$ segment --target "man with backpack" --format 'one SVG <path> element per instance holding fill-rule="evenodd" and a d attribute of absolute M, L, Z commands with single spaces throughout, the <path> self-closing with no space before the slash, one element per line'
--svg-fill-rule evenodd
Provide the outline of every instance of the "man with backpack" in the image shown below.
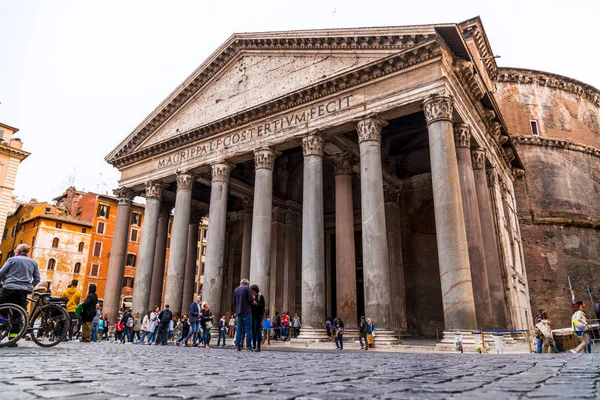
<path fill-rule="evenodd" d="M 359 341 L 361 348 L 361 350 L 368 350 L 367 333 L 368 335 L 368 326 L 367 321 L 366 321 L 364 316 L 361 316 L 359 327 Z M 364 345 L 363 342 L 363 338 L 364 340 Z"/>
<path fill-rule="evenodd" d="M 168 336 L 169 332 L 169 326 L 173 318 L 173 313 L 169 309 L 169 304 L 165 305 L 165 309 L 160 312 L 158 318 L 159 322 L 158 339 L 156 344 L 162 344 L 163 346 L 167 345 Z"/>
<path fill-rule="evenodd" d="M 124 329 L 124 337 L 123 341 L 127 340 L 130 344 L 132 341 L 132 337 L 134 324 L 134 320 L 132 315 L 131 312 L 132 312 L 131 307 L 124 312 L 122 319 L 125 328 Z"/>

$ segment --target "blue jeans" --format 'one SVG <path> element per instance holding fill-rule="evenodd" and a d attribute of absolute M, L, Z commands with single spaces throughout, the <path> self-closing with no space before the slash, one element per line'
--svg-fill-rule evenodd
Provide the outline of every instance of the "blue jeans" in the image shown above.
<path fill-rule="evenodd" d="M 335 341 L 336 347 L 337 347 L 342 350 L 343 350 L 343 333 L 339 332 L 337 336 L 335 336 Z"/>
<path fill-rule="evenodd" d="M 144 330 L 141 331 L 141 336 L 139 342 L 137 343 L 142 344 L 147 337 L 149 340 L 150 336 L 150 333 Z"/>
<path fill-rule="evenodd" d="M 132 328 L 126 327 L 124 329 L 124 337 L 123 341 L 128 340 L 126 341 L 132 342 Z"/>
<path fill-rule="evenodd" d="M 97 342 L 98 327 L 98 323 L 92 323 L 91 326 L 91 340 L 95 342 L 96 340 Z"/>
<path fill-rule="evenodd" d="M 203 329 L 202 336 L 200 342 L 205 346 L 209 346 L 210 344 L 211 336 L 210 329 L 204 328 Z"/>
<path fill-rule="evenodd" d="M 157 340 L 158 330 L 158 325 L 157 325 L 152 332 L 148 332 L 147 340 L 148 344 L 152 344 L 152 342 Z"/>
<path fill-rule="evenodd" d="M 538 354 L 541 354 L 543 349 L 543 339 L 541 338 L 537 338 L 537 346 L 536 350 Z"/>
<path fill-rule="evenodd" d="M 187 344 L 189 338 L 193 337 L 193 345 L 197 345 L 196 344 L 198 333 L 200 326 L 200 321 L 195 321 L 197 322 L 191 322 L 190 325 L 190 331 L 187 336 L 182 340 Z"/>
<path fill-rule="evenodd" d="M 236 342 L 236 347 L 241 350 L 242 344 L 242 327 L 244 328 L 246 337 L 246 346 L 249 350 L 252 345 L 252 318 L 251 314 L 245 314 L 241 315 L 237 315 L 236 319 L 237 323 Z"/>
<path fill-rule="evenodd" d="M 224 347 L 226 344 L 226 334 L 225 330 L 221 330 L 221 328 L 218 332 L 219 336 L 218 337 L 217 348 L 220 344 L 222 338 L 223 344 Z"/>

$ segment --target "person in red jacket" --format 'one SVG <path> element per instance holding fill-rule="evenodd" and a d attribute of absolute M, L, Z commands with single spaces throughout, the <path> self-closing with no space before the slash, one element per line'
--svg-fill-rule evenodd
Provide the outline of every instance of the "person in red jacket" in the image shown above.
<path fill-rule="evenodd" d="M 285 341 L 288 340 L 289 336 L 289 331 L 290 319 L 288 315 L 288 312 L 284 312 L 281 319 L 282 331 L 283 340 Z"/>
<path fill-rule="evenodd" d="M 124 343 L 125 343 L 123 336 L 124 326 L 125 328 L 124 323 L 121 316 L 119 316 L 115 325 L 115 339 L 117 344 Z"/>

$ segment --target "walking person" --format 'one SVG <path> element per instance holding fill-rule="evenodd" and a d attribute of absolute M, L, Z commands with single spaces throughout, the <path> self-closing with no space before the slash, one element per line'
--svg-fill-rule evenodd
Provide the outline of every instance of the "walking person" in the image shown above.
<path fill-rule="evenodd" d="M 366 320 L 364 316 L 361 316 L 359 324 L 359 341 L 361 348 L 361 350 L 368 350 L 368 343 L 367 339 L 368 329 L 368 325 Z M 364 338 L 364 342 L 363 344 L 363 340 Z"/>
<path fill-rule="evenodd" d="M 137 311 L 133 318 L 132 337 L 132 343 L 137 343 L 140 341 L 141 337 L 140 330 L 141 332 L 141 326 L 140 313 L 138 312 Z"/>
<path fill-rule="evenodd" d="M 281 318 L 281 329 L 282 331 L 283 341 L 287 341 L 289 338 L 289 329 L 290 321 L 289 317 L 288 312 L 283 312 Z"/>
<path fill-rule="evenodd" d="M 543 348 L 542 353 L 553 353 L 554 351 L 555 342 L 553 338 L 552 330 L 547 312 L 541 312 L 541 318 L 540 323 L 536 324 L 536 328 L 540 331 L 543 342 Z"/>
<path fill-rule="evenodd" d="M 271 330 L 272 326 L 271 323 L 271 319 L 268 315 L 263 324 L 263 328 L 264 332 L 262 342 L 263 346 L 266 342 L 270 347 L 270 342 Z"/>
<path fill-rule="evenodd" d="M 300 319 L 297 313 L 296 312 L 293 320 L 294 336 L 292 337 L 297 338 L 300 332 L 301 324 Z"/>
<path fill-rule="evenodd" d="M 102 340 L 102 338 L 105 337 L 107 342 L 109 342 L 109 323 L 108 316 L 106 313 L 102 319 L 103 323 L 102 322 L 103 330 L 100 339 L 101 342 Z"/>
<path fill-rule="evenodd" d="M 326 317 L 325 323 L 325 327 L 329 341 L 331 341 L 333 329 L 332 323 L 330 317 Z"/>
<path fill-rule="evenodd" d="M 8 259 L 4 265 L 0 270 L 0 279 L 3 283 L 3 288 L 0 294 L 0 304 L 9 303 L 17 304 L 27 310 L 27 295 L 32 292 L 41 279 L 38 264 L 32 259 L 27 256 L 30 250 L 29 245 L 23 244 L 19 244 L 14 251 L 15 256 Z M 12 327 L 11 332 L 9 332 L 9 339 L 17 337 L 21 329 L 21 324 L 18 318 L 11 319 Z M 18 343 L 14 343 L 11 347 L 17 347 Z"/>
<path fill-rule="evenodd" d="M 202 347 L 209 348 L 211 337 L 211 330 L 213 326 L 213 315 L 209 308 L 208 302 L 202 302 L 202 310 L 200 315 L 201 319 L 201 327 L 203 331 L 202 340 Z"/>
<path fill-rule="evenodd" d="M 370 318 L 367 318 L 367 341 L 368 347 L 374 347 L 375 326 L 372 322 Z"/>
<path fill-rule="evenodd" d="M 588 331 L 589 331 L 589 326 L 587 322 L 586 316 L 584 311 L 586 307 L 585 301 L 576 301 L 572 307 L 573 312 L 572 317 L 572 326 L 575 333 L 581 342 L 576 348 L 571 350 L 572 353 L 578 353 L 584 350 L 588 353 L 591 353 L 591 343 Z"/>
<path fill-rule="evenodd" d="M 261 352 L 262 332 L 262 322 L 266 306 L 264 296 L 260 292 L 260 288 L 256 285 L 252 285 L 250 288 L 252 292 L 254 299 L 252 306 L 251 304 L 252 322 L 252 347 L 253 351 L 257 352 Z"/>
<path fill-rule="evenodd" d="M 115 341 L 117 344 L 121 344 L 123 340 L 124 324 L 122 320 L 122 316 L 119 316 L 115 324 Z"/>
<path fill-rule="evenodd" d="M 158 331 L 160 323 L 158 316 L 160 312 L 159 306 L 155 306 L 153 310 L 150 313 L 148 329 L 149 334 L 147 335 L 149 336 L 147 340 L 148 345 L 150 345 L 154 342 L 158 342 Z"/>
<path fill-rule="evenodd" d="M 95 315 L 91 323 L 91 341 L 96 342 L 98 341 L 98 338 L 99 324 L 102 317 L 100 306 L 99 304 L 96 304 L 96 308 Z"/>
<path fill-rule="evenodd" d="M 89 288 L 89 292 L 83 304 L 80 317 L 82 322 L 82 335 L 81 342 L 89 343 L 91 340 L 91 324 L 93 320 L 97 314 L 97 306 L 98 298 L 96 294 L 96 284 L 90 284 Z"/>
<path fill-rule="evenodd" d="M 273 340 L 279 340 L 282 334 L 281 331 L 281 317 L 277 311 L 275 315 L 273 322 L 273 330 L 274 328 Z"/>
<path fill-rule="evenodd" d="M 132 340 L 134 321 L 132 313 L 131 315 L 132 309 L 130 308 L 123 313 L 122 320 L 124 324 L 124 338 L 123 342 L 125 343 L 125 339 L 129 343 L 133 342 L 132 341 Z"/>
<path fill-rule="evenodd" d="M 240 286 L 236 288 L 233 294 L 233 304 L 236 308 L 236 316 L 237 314 L 236 323 L 237 327 L 236 338 L 236 347 L 237 351 L 241 351 L 242 343 L 242 327 L 243 325 L 246 336 L 246 348 L 250 351 L 252 351 L 251 347 L 252 343 L 252 320 L 251 307 L 254 302 L 254 297 L 250 288 L 249 287 L 249 281 L 245 278 L 240 281 Z"/>
<path fill-rule="evenodd" d="M 158 329 L 158 337 L 156 341 L 156 345 L 160 344 L 164 346 L 166 345 L 169 337 L 169 326 L 172 321 L 173 317 L 173 313 L 169 309 L 168 303 L 163 310 L 159 314 L 157 319 L 159 324 Z"/>
<path fill-rule="evenodd" d="M 537 340 L 536 345 L 536 352 L 541 354 L 543 349 L 543 336 L 539 329 L 534 329 L 534 332 Z M 536 326 L 541 322 L 542 318 L 542 314 L 544 310 L 540 308 L 534 318 L 534 327 L 538 327 Z"/>
<path fill-rule="evenodd" d="M 234 338 L 235 334 L 235 330 L 236 318 L 235 314 L 232 314 L 229 320 L 228 327 L 228 335 L 230 338 Z"/>
<path fill-rule="evenodd" d="M 341 317 L 337 317 L 337 327 L 335 333 L 335 343 L 338 350 L 342 351 L 343 349 L 343 336 L 345 332 L 344 323 Z"/>
<path fill-rule="evenodd" d="M 226 345 L 227 327 L 227 322 L 226 317 L 224 314 L 219 321 L 218 330 L 218 338 L 217 347 L 223 347 Z M 223 343 L 221 345 L 221 341 L 222 339 Z"/>
<path fill-rule="evenodd" d="M 186 345 L 191 337 L 192 339 L 192 346 L 196 346 L 197 344 L 200 327 L 200 315 L 201 309 L 200 304 L 201 296 L 196 296 L 194 300 L 189 307 L 189 316 L 190 330 L 185 340 Z"/>
<path fill-rule="evenodd" d="M 149 331 L 150 319 L 150 315 L 152 311 L 149 311 L 149 312 L 145 314 L 142 320 L 141 327 L 141 336 L 139 341 L 138 344 L 144 344 L 144 340 L 150 339 L 149 338 Z"/>
<path fill-rule="evenodd" d="M 191 331 L 191 325 L 188 319 L 188 315 L 184 315 L 180 321 L 178 329 L 180 329 L 181 333 L 176 343 L 177 347 L 178 346 L 183 342 L 185 347 L 188 347 L 188 339 L 190 335 L 189 335 Z"/>
<path fill-rule="evenodd" d="M 71 284 L 62 292 L 60 298 L 67 298 L 66 309 L 69 314 L 71 323 L 69 331 L 69 340 L 73 340 L 73 335 L 75 325 L 78 329 L 74 332 L 79 332 L 78 319 L 76 312 L 77 307 L 81 301 L 81 292 L 77 289 L 78 284 L 78 280 L 71 280 Z"/>

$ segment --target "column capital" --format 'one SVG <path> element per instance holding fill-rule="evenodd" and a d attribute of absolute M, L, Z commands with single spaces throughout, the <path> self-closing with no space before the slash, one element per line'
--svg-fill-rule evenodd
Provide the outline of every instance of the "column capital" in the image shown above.
<path fill-rule="evenodd" d="M 274 222 L 285 223 L 286 211 L 284 208 L 278 207 L 273 207 L 272 214 L 272 221 Z"/>
<path fill-rule="evenodd" d="M 217 162 L 212 164 L 211 165 L 211 172 L 212 182 L 220 181 L 221 182 L 228 182 L 230 172 L 233 166 L 229 163 L 225 162 Z"/>
<path fill-rule="evenodd" d="M 323 155 L 324 140 L 322 134 L 318 130 L 302 137 L 301 138 L 301 142 L 304 156 L 314 155 L 321 156 Z"/>
<path fill-rule="evenodd" d="M 453 107 L 453 100 L 451 96 L 440 94 L 433 94 L 426 98 L 423 104 L 423 108 L 427 125 L 437 121 L 447 120 L 448 121 L 452 121 Z"/>
<path fill-rule="evenodd" d="M 289 209 L 286 211 L 285 222 L 286 224 L 294 226 L 299 226 L 300 224 L 300 213 L 294 210 Z"/>
<path fill-rule="evenodd" d="M 120 187 L 118 188 L 113 190 L 113 194 L 117 197 L 118 203 L 119 204 L 126 204 L 130 205 L 132 203 L 133 199 L 136 195 L 135 191 L 129 188 L 124 187 Z"/>
<path fill-rule="evenodd" d="M 176 178 L 177 184 L 177 191 L 191 191 L 192 189 L 195 178 L 193 174 L 185 171 L 180 171 L 182 172 L 177 172 Z"/>
<path fill-rule="evenodd" d="M 374 141 L 381 142 L 381 136 L 382 128 L 388 125 L 388 122 L 381 119 L 378 115 L 373 115 L 365 118 L 361 119 L 355 121 L 356 130 L 359 138 L 359 143 L 367 141 Z"/>
<path fill-rule="evenodd" d="M 245 213 L 252 213 L 253 211 L 253 199 L 250 197 L 244 197 L 243 200 L 243 208 Z"/>
<path fill-rule="evenodd" d="M 330 158 L 333 164 L 335 176 L 345 175 L 349 175 L 353 174 L 352 163 L 352 158 L 346 153 L 341 153 L 336 155 L 335 155 Z"/>
<path fill-rule="evenodd" d="M 474 171 L 475 170 L 481 170 L 485 169 L 486 153 L 485 149 L 483 148 L 478 147 L 478 148 L 471 149 L 472 163 Z"/>
<path fill-rule="evenodd" d="M 498 182 L 498 178 L 495 168 L 490 168 L 486 170 L 487 182 L 489 184 L 487 185 L 492 187 L 497 186 Z"/>
<path fill-rule="evenodd" d="M 512 173 L 515 180 L 516 180 L 524 178 L 525 174 L 525 171 L 522 169 L 518 169 L 520 168 L 513 167 L 512 169 Z"/>
<path fill-rule="evenodd" d="M 384 188 L 384 202 L 399 203 L 400 200 L 401 190 L 395 186 L 389 185 L 384 185 L 383 190 Z"/>
<path fill-rule="evenodd" d="M 273 149 L 268 147 L 262 147 L 254 150 L 255 160 L 255 169 L 268 169 L 273 170 L 274 166 L 274 162 L 277 155 Z"/>
<path fill-rule="evenodd" d="M 457 148 L 461 147 L 466 148 L 470 148 L 471 128 L 467 124 L 461 123 L 454 123 L 454 133 L 455 147 Z"/>
<path fill-rule="evenodd" d="M 145 185 L 145 195 L 146 199 L 155 199 L 160 200 L 163 192 L 164 186 L 161 182 L 153 181 L 148 181 Z"/>

